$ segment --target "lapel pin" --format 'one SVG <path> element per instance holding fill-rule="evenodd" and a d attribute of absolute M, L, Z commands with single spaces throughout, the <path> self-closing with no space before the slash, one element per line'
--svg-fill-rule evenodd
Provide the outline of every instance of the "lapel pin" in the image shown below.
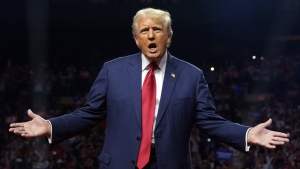
<path fill-rule="evenodd" d="M 171 73 L 171 75 L 174 79 L 175 78 L 175 74 L 173 73 Z"/>

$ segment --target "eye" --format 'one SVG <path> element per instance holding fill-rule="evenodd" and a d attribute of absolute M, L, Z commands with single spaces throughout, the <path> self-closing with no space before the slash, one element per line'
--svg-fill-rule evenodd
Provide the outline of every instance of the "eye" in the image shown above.
<path fill-rule="evenodd" d="M 143 29 L 139 32 L 142 34 L 146 34 L 147 33 L 149 29 L 145 28 L 146 29 Z"/>
<path fill-rule="evenodd" d="M 153 30 L 154 31 L 157 33 L 161 32 L 162 30 L 162 29 L 158 27 L 154 27 Z"/>

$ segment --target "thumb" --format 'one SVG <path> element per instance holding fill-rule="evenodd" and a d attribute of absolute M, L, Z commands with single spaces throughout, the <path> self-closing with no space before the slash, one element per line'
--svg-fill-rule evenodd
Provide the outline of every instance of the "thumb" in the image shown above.
<path fill-rule="evenodd" d="M 29 117 L 33 118 L 32 119 L 36 117 L 37 115 L 32 112 L 31 109 L 28 109 L 28 113 L 27 111 Z"/>
<path fill-rule="evenodd" d="M 270 117 L 270 119 L 263 123 L 262 124 L 265 128 L 269 127 L 272 123 L 272 119 Z"/>

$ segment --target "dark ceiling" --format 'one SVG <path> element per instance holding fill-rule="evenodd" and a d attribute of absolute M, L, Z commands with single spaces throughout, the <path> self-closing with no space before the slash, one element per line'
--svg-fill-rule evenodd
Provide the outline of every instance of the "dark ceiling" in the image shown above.
<path fill-rule="evenodd" d="M 300 0 L 294 0 L 198 0 L 182 0 L 178 3 L 170 3 L 164 4 L 160 1 L 147 4 L 119 1 L 109 1 L 105 3 L 96 0 L 85 1 L 57 0 L 47 1 L 35 0 L 21 1 L 1 0 L 0 5 L 0 57 L 5 58 L 11 57 L 16 58 L 21 56 L 25 58 L 32 56 L 32 50 L 41 50 L 39 46 L 31 45 L 42 42 L 48 57 L 60 56 L 73 51 L 79 57 L 85 55 L 92 56 L 91 51 L 100 52 L 111 58 L 138 51 L 134 44 L 131 33 L 131 26 L 132 18 L 136 11 L 145 7 L 154 7 L 169 11 L 172 15 L 174 35 L 170 51 L 175 54 L 192 61 L 202 58 L 236 58 L 251 55 L 268 55 L 272 56 L 287 55 L 300 55 L 299 45 L 300 37 Z"/>

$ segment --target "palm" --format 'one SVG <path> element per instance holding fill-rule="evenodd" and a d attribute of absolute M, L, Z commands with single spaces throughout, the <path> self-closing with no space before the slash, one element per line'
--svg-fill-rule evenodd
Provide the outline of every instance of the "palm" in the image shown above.
<path fill-rule="evenodd" d="M 32 121 L 26 122 L 24 124 L 24 129 L 25 131 L 28 135 L 28 137 L 34 137 L 43 136 L 46 132 L 46 130 L 44 119 L 43 119 L 39 116 L 36 117 L 31 120 Z"/>

